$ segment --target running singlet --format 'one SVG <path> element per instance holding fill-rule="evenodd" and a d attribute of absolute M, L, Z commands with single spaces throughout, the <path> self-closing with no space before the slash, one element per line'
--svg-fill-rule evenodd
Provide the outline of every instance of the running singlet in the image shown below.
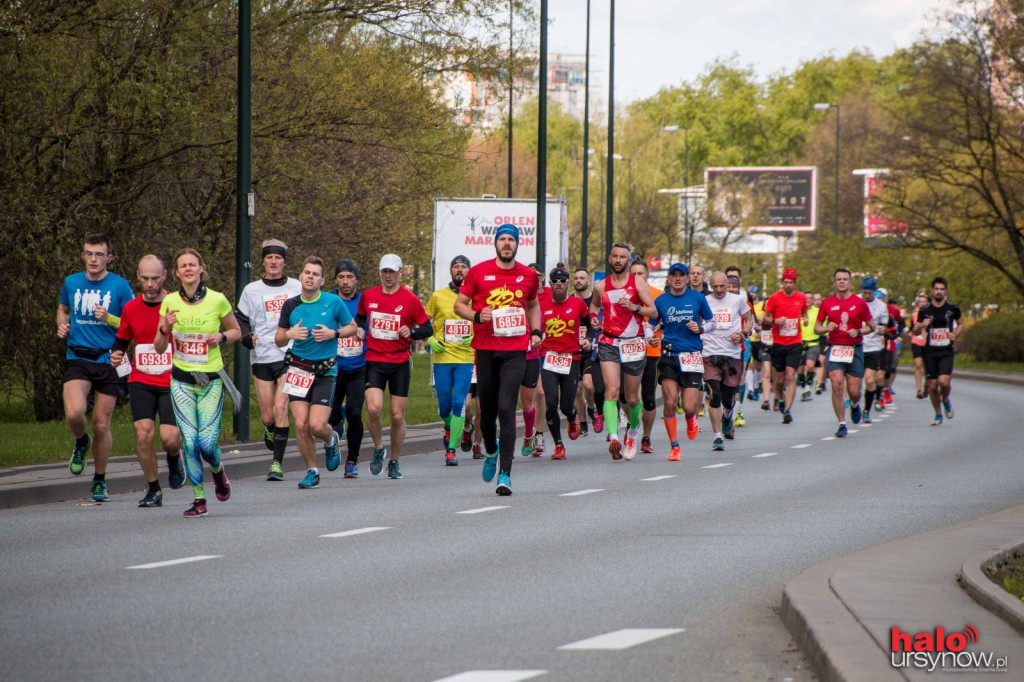
<path fill-rule="evenodd" d="M 610 278 L 604 279 L 604 291 L 601 299 L 601 303 L 604 319 L 602 331 L 605 338 L 601 342 L 608 342 L 607 339 L 621 338 L 626 339 L 633 338 L 641 334 L 642 316 L 619 305 L 619 301 L 624 298 L 636 305 L 641 305 L 636 286 L 636 277 L 633 273 L 629 275 L 624 286 L 620 288 L 614 286 Z"/>
<path fill-rule="evenodd" d="M 392 294 L 385 294 L 381 285 L 363 292 L 358 307 L 358 315 L 366 318 L 366 357 L 368 361 L 391 363 L 403 363 L 409 360 L 413 341 L 411 337 L 403 339 L 399 334 L 399 330 L 403 325 L 412 330 L 430 321 L 419 298 L 407 289 L 401 286 Z"/>
<path fill-rule="evenodd" d="M 337 339 L 336 366 L 339 371 L 351 371 L 364 367 L 366 363 L 366 353 L 365 340 L 361 340 L 354 336 Z M 342 298 L 340 291 L 335 292 L 346 306 L 354 320 L 358 312 L 358 305 L 362 294 L 357 290 L 353 299 Z"/>
<path fill-rule="evenodd" d="M 337 331 L 353 320 L 348 308 L 337 295 L 327 292 L 318 292 L 317 297 L 311 301 L 304 300 L 301 295 L 288 299 L 282 307 L 277 327 L 284 329 L 289 329 L 300 324 L 308 329 L 309 333 L 305 339 L 293 341 L 291 349 L 294 355 L 306 361 L 315 362 L 326 360 L 336 356 L 337 340 L 332 338 L 318 343 L 311 333 L 319 324 Z M 336 375 L 337 370 L 335 366 L 326 376 Z"/>
<path fill-rule="evenodd" d="M 834 322 L 837 326 L 828 336 L 828 344 L 850 346 L 862 344 L 862 336 L 851 337 L 847 331 L 851 329 L 861 329 L 864 324 L 871 320 L 871 312 L 866 302 L 858 296 L 851 295 L 844 299 L 839 299 L 835 294 L 822 301 L 816 320 L 824 325 L 828 322 Z"/>
<path fill-rule="evenodd" d="M 916 346 L 923 347 L 926 345 L 926 335 L 927 329 L 918 335 L 911 335 L 911 343 Z M 912 314 L 911 319 L 911 329 L 919 320 L 919 310 L 915 310 Z"/>
<path fill-rule="evenodd" d="M 819 309 L 819 307 L 812 306 L 808 308 L 808 325 L 802 325 L 802 339 L 804 344 L 814 344 L 820 336 L 814 332 L 814 327 Z"/>
<path fill-rule="evenodd" d="M 149 303 L 140 295 L 124 306 L 121 316 L 121 323 L 116 333 L 117 338 L 129 341 L 135 339 L 134 353 L 130 355 L 126 353 L 125 357 L 131 362 L 132 369 L 128 379 L 128 383 L 137 383 L 166 388 L 170 386 L 170 374 L 172 366 L 172 349 L 170 343 L 164 354 L 158 354 L 155 349 L 154 341 L 159 323 L 161 302 Z"/>
<path fill-rule="evenodd" d="M 647 344 L 647 356 L 657 358 L 661 356 L 661 348 L 660 341 L 662 334 L 661 328 L 659 326 L 650 338 Z M 664 291 L 655 287 L 649 285 L 652 301 L 664 293 Z M 658 345 L 652 345 L 650 341 L 658 340 L 659 341 Z"/>
<path fill-rule="evenodd" d="M 759 301 L 753 305 L 752 310 L 754 321 L 754 325 L 752 329 L 751 342 L 759 342 L 764 346 L 768 346 L 772 345 L 772 334 L 770 330 L 761 330 L 761 321 L 764 315 L 765 301 Z"/>
<path fill-rule="evenodd" d="M 708 357 L 716 355 L 740 359 L 743 349 L 742 343 L 732 343 L 731 335 L 742 332 L 742 314 L 749 312 L 749 304 L 744 296 L 727 292 L 723 298 L 719 299 L 712 295 L 706 298 L 713 315 L 716 327 L 713 332 L 705 334 L 702 340 L 703 344 L 703 356 Z"/>
<path fill-rule="evenodd" d="M 508 351 L 525 351 L 529 348 L 531 331 L 526 313 L 527 302 L 538 299 L 539 281 L 537 272 L 516 261 L 511 269 L 500 268 L 494 259 L 477 264 L 470 269 L 460 291 L 469 298 L 472 310 L 479 311 L 489 306 L 493 308 L 491 321 L 478 324 L 474 323 L 474 333 L 472 347 L 477 350 Z"/>
<path fill-rule="evenodd" d="M 589 308 L 582 298 L 569 296 L 565 301 L 558 303 L 548 296 L 540 305 L 545 336 L 541 349 L 543 353 L 571 354 L 573 360 L 580 360 L 581 344 L 588 332 Z"/>
<path fill-rule="evenodd" d="M 686 326 L 689 321 L 694 321 L 701 325 L 703 320 L 714 320 L 714 314 L 709 306 L 707 296 L 687 288 L 682 295 L 673 295 L 669 290 L 653 301 L 659 315 L 651 318 L 651 323 L 655 325 L 660 318 L 663 327 L 662 344 L 662 352 L 685 352 L 689 353 L 702 351 L 703 345 L 700 334 L 695 334 Z"/>
<path fill-rule="evenodd" d="M 109 350 L 115 341 L 116 329 L 94 317 L 96 306 L 104 306 L 110 315 L 120 316 L 123 307 L 136 296 L 127 280 L 109 271 L 101 280 L 88 280 L 85 271 L 66 276 L 61 289 L 60 304 L 70 308 L 70 330 L 67 339 L 66 359 L 81 359 L 98 363 L 109 363 Z M 105 352 L 96 358 L 77 356 L 72 347 L 80 347 Z"/>
<path fill-rule="evenodd" d="M 449 285 L 432 293 L 426 307 L 426 313 L 433 321 L 433 336 L 444 344 L 445 352 L 432 354 L 432 361 L 436 364 L 472 364 L 474 360 L 474 352 L 471 347 L 462 346 L 463 340 L 472 336 L 472 322 L 463 319 L 454 313 L 454 305 L 459 294 Z"/>
<path fill-rule="evenodd" d="M 785 319 L 782 325 L 773 322 L 771 332 L 773 345 L 785 346 L 802 344 L 802 313 L 809 309 L 806 297 L 802 292 L 796 291 L 789 297 L 782 291 L 778 291 L 768 298 L 765 304 L 764 311 L 776 318 L 781 317 Z"/>
<path fill-rule="evenodd" d="M 186 305 L 177 291 L 166 295 L 160 307 L 160 315 L 166 315 L 168 311 L 175 311 L 178 320 L 173 326 L 171 344 L 174 366 L 186 371 L 195 371 L 211 373 L 219 372 L 223 367 L 220 345 L 211 348 L 205 339 L 207 334 L 214 334 L 221 331 L 221 319 L 230 313 L 232 309 L 229 302 L 222 293 L 207 289 L 207 293 L 199 303 Z"/>
<path fill-rule="evenodd" d="M 301 294 L 301 284 L 295 278 L 284 278 L 269 283 L 263 279 L 248 284 L 243 290 L 237 307 L 239 312 L 248 320 L 251 331 L 259 337 L 253 349 L 251 360 L 252 364 L 266 364 L 283 361 L 288 346 L 278 348 L 274 340 L 282 308 L 286 300 Z"/>
<path fill-rule="evenodd" d="M 867 303 L 876 326 L 876 331 L 865 335 L 863 343 L 863 349 L 865 353 L 883 351 L 885 346 L 885 331 L 889 321 L 888 308 L 884 302 L 876 298 Z"/>
<path fill-rule="evenodd" d="M 930 325 L 923 331 L 926 341 L 925 346 L 929 352 L 953 352 L 953 342 L 951 333 L 959 324 L 961 317 L 961 311 L 957 305 L 945 301 L 940 307 L 931 302 L 919 311 L 918 320 L 922 321 L 927 319 L 931 320 Z"/>

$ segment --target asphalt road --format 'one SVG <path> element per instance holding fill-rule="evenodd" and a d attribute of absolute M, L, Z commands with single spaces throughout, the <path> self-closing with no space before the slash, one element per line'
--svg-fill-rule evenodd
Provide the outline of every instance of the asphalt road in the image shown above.
<path fill-rule="evenodd" d="M 955 419 L 930 428 L 931 408 L 912 397 L 912 381 L 903 377 L 895 405 L 844 440 L 828 439 L 836 427 L 826 395 L 795 406 L 793 425 L 747 404 L 747 426 L 719 453 L 710 451 L 710 432 L 684 444 L 684 462 L 670 464 L 662 425 L 655 423 L 656 455 L 638 455 L 636 462 L 611 462 L 601 435 L 569 442 L 569 460 L 515 459 L 512 498 L 496 497 L 468 455 L 457 469 L 442 467 L 440 454 L 403 458 L 401 482 L 370 476 L 365 463 L 356 482 L 324 472 L 319 490 L 299 491 L 295 474 L 283 483 L 236 479 L 230 502 L 211 500 L 208 518 L 182 519 L 189 491 L 167 491 L 163 509 L 136 509 L 137 495 L 116 496 L 105 505 L 66 503 L 0 511 L 0 677 L 8 680 L 247 679 L 477 681 L 554 680 L 811 680 L 813 676 L 776 614 L 785 581 L 810 566 L 894 539 L 972 519 L 1024 502 L 1024 473 L 1019 461 L 1019 388 L 967 381 L 954 382 Z M 206 556 L 213 558 L 145 568 L 148 564 Z M 326 535 L 376 529 L 335 538 Z"/>

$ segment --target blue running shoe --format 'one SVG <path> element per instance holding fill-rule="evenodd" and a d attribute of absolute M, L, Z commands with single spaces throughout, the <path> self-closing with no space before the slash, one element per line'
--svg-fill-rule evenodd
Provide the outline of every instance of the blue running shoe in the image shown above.
<path fill-rule="evenodd" d="M 854 424 L 859 424 L 861 420 L 861 408 L 858 404 L 851 407 L 851 419 Z"/>
<path fill-rule="evenodd" d="M 94 481 L 92 487 L 92 499 L 96 502 L 104 502 L 110 499 L 105 481 Z"/>
<path fill-rule="evenodd" d="M 320 478 L 317 472 L 312 469 L 308 470 L 303 480 L 298 483 L 298 489 L 313 489 L 318 487 L 320 483 Z"/>
<path fill-rule="evenodd" d="M 346 478 L 358 478 L 358 470 L 357 463 L 350 461 L 346 461 L 345 465 L 344 476 Z"/>
<path fill-rule="evenodd" d="M 76 476 L 80 475 L 84 470 L 88 451 L 92 441 L 91 437 L 86 432 L 85 437 L 87 441 L 83 447 L 74 446 L 73 453 L 69 463 L 69 468 L 72 474 Z"/>
<path fill-rule="evenodd" d="M 848 435 L 848 431 L 847 427 L 845 423 L 841 423 L 835 433 L 835 438 L 844 438 Z"/>
<path fill-rule="evenodd" d="M 510 496 L 512 492 L 509 473 L 502 471 L 498 476 L 496 489 L 495 491 L 497 495 L 504 496 Z"/>
<path fill-rule="evenodd" d="M 399 466 L 399 462 L 396 460 L 390 460 L 388 463 L 388 477 L 395 480 L 402 479 L 403 477 L 400 471 Z"/>
<path fill-rule="evenodd" d="M 951 403 L 948 399 L 942 403 L 942 404 L 946 419 L 952 419 L 954 416 L 954 412 Z"/>
<path fill-rule="evenodd" d="M 724 434 L 731 434 L 733 430 L 734 423 L 734 419 L 732 415 L 727 417 L 723 415 L 722 422 L 722 430 Z"/>
<path fill-rule="evenodd" d="M 937 413 L 934 418 L 930 424 L 932 426 L 938 426 L 942 424 L 943 420 L 942 415 Z"/>
<path fill-rule="evenodd" d="M 340 465 L 340 455 L 338 451 L 338 445 L 339 439 L 338 434 L 334 431 L 331 443 L 326 445 L 325 446 L 326 466 L 329 471 L 334 472 Z"/>
<path fill-rule="evenodd" d="M 844 403 L 844 407 L 849 408 L 850 406 L 850 401 L 849 399 L 845 399 Z"/>
<path fill-rule="evenodd" d="M 380 450 L 374 449 L 370 465 L 370 473 L 375 476 L 380 474 L 383 469 L 383 462 L 387 455 L 387 451 L 386 447 L 382 447 Z"/>
<path fill-rule="evenodd" d="M 488 483 L 492 481 L 497 471 L 497 466 L 498 454 L 496 453 L 492 455 L 486 455 L 481 469 L 483 481 Z"/>

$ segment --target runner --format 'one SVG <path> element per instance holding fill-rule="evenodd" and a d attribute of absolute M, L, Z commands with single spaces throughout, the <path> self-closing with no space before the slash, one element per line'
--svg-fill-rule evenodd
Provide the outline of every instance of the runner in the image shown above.
<path fill-rule="evenodd" d="M 924 378 L 924 350 L 926 343 L 926 335 L 925 331 L 911 333 L 911 346 L 915 369 L 916 399 L 922 399 L 926 397 Z M 911 319 L 911 329 L 912 331 L 918 322 L 920 310 L 929 304 L 929 298 L 927 294 L 920 292 L 917 297 Z"/>
<path fill-rule="evenodd" d="M 365 291 L 360 299 L 356 321 L 358 326 L 368 330 L 366 337 L 366 384 L 367 426 L 372 438 L 374 447 L 370 467 L 371 474 L 375 476 L 382 472 L 384 459 L 388 459 L 388 477 L 395 480 L 403 478 L 399 468 L 399 460 L 406 430 L 405 413 L 411 380 L 411 350 L 414 340 L 426 340 L 433 334 L 433 325 L 418 297 L 400 285 L 403 265 L 401 258 L 394 254 L 384 254 L 379 263 L 381 285 Z M 390 452 L 383 446 L 382 431 L 382 415 L 385 387 L 390 391 Z"/>
<path fill-rule="evenodd" d="M 541 350 L 532 348 L 527 351 L 526 364 L 519 397 L 524 423 L 524 440 L 520 452 L 523 457 L 532 456 L 538 457 L 544 452 L 545 446 L 541 426 L 537 422 L 537 413 L 543 414 L 546 408 L 543 392 L 543 387 L 540 383 L 542 356 Z M 538 264 L 532 262 L 529 267 L 537 273 L 539 280 L 538 301 L 542 307 L 550 298 L 551 290 L 545 286 L 545 274 Z"/>
<path fill-rule="evenodd" d="M 819 358 L 820 354 L 819 335 L 814 332 L 814 325 L 820 305 L 821 296 L 809 291 L 804 293 L 809 303 L 807 314 L 808 320 L 801 328 L 802 340 L 802 354 L 798 377 L 798 385 L 801 389 L 801 401 L 812 401 L 812 393 L 815 389 L 816 369 L 820 365 Z"/>
<path fill-rule="evenodd" d="M 633 459 L 636 453 L 641 411 L 639 391 L 641 380 L 646 364 L 646 343 L 642 327 L 643 317 L 657 314 L 646 281 L 628 272 L 632 260 L 631 247 L 627 244 L 619 242 L 613 245 L 608 258 L 610 271 L 607 278 L 594 284 L 594 296 L 590 308 L 592 316 L 603 313 L 602 333 L 599 338 L 598 359 L 605 389 L 603 411 L 610 439 L 609 451 L 613 459 Z M 618 435 L 618 398 L 620 394 L 620 383 L 624 388 L 626 403 L 629 409 L 629 421 L 624 451 Z"/>
<path fill-rule="evenodd" d="M 464 412 L 472 381 L 474 358 L 474 352 L 470 346 L 472 339 L 471 323 L 455 315 L 454 306 L 461 286 L 472 264 L 466 256 L 458 255 L 450 263 L 451 280 L 448 286 L 433 292 L 426 306 L 426 313 L 433 319 L 433 335 L 427 339 L 432 352 L 434 384 L 438 403 L 439 413 L 445 425 L 445 465 L 457 467 L 458 461 L 455 451 L 461 439 L 466 419 Z"/>
<path fill-rule="evenodd" d="M 825 388 L 827 377 L 826 367 L 827 363 L 825 356 L 827 349 L 827 335 L 817 335 L 819 348 L 818 357 L 815 363 L 815 380 L 816 386 L 814 390 L 814 395 L 821 395 Z M 814 293 L 812 299 L 811 306 L 817 310 L 820 310 L 823 296 L 819 293 Z M 813 321 L 816 320 L 816 316 L 812 319 L 811 330 L 813 334 Z"/>
<path fill-rule="evenodd" d="M 141 294 L 124 306 L 111 357 L 111 365 L 123 374 L 122 363 L 130 373 L 128 379 L 129 398 L 135 434 L 137 456 L 147 482 L 147 492 L 137 506 L 144 508 L 162 506 L 162 494 L 154 445 L 156 433 L 156 416 L 160 417 L 159 435 L 166 452 L 169 488 L 176 489 L 183 486 L 186 478 L 181 457 L 181 436 L 176 424 L 170 395 L 171 353 L 156 354 L 153 343 L 159 321 L 159 307 L 167 293 L 162 287 L 168 275 L 163 263 L 156 255 L 146 255 L 139 261 L 136 275 L 141 287 Z M 134 363 L 127 360 L 126 352 L 132 340 L 135 341 Z"/>
<path fill-rule="evenodd" d="M 597 411 L 593 369 L 596 363 L 594 356 L 596 352 L 596 340 L 599 330 L 591 326 L 590 337 L 592 351 L 583 353 L 581 357 L 580 372 L 581 376 L 578 386 L 577 407 L 579 415 L 584 415 L 580 420 L 582 437 L 589 434 L 586 414 L 593 420 L 595 433 L 600 433 L 603 429 L 603 416 Z M 574 295 L 583 299 L 589 310 L 593 297 L 593 289 L 591 285 L 589 274 L 585 269 L 577 269 L 573 277 Z"/>
<path fill-rule="evenodd" d="M 362 414 L 365 400 L 366 380 L 366 357 L 365 330 L 358 328 L 356 335 L 338 338 L 336 364 L 337 372 L 330 421 L 332 429 L 341 437 L 346 431 L 345 426 L 347 422 L 347 456 L 344 468 L 344 478 L 358 478 L 358 462 L 364 431 Z M 359 270 L 357 264 L 351 259 L 343 258 L 336 261 L 336 294 L 343 300 L 354 320 L 357 316 L 361 293 L 358 287 Z"/>
<path fill-rule="evenodd" d="M 734 421 L 736 427 L 745 427 L 745 420 L 743 415 L 742 408 L 747 390 L 748 365 L 751 357 L 751 343 L 748 336 L 742 341 L 741 372 L 740 381 L 738 389 L 738 401 Z M 743 292 L 740 276 L 741 270 L 736 266 L 730 266 L 726 271 L 728 281 L 727 292 L 741 296 L 747 303 L 750 311 L 750 295 Z"/>
<path fill-rule="evenodd" d="M 324 263 L 319 257 L 311 256 L 305 259 L 300 276 L 301 294 L 285 301 L 280 311 L 275 343 L 280 349 L 292 344 L 285 360 L 287 369 L 281 391 L 287 394 L 291 411 L 296 427 L 296 440 L 307 471 L 303 480 L 298 483 L 298 489 L 314 489 L 320 485 L 319 469 L 316 465 L 314 437 L 324 441 L 326 468 L 332 472 L 340 466 L 339 437 L 329 424 L 335 385 L 338 339 L 355 336 L 358 329 L 348 308 L 336 294 L 320 291 L 324 283 Z"/>
<path fill-rule="evenodd" d="M 58 338 L 68 339 L 63 370 L 63 398 L 66 424 L 76 441 L 68 467 L 73 475 L 78 476 L 84 471 L 89 448 L 93 445 L 94 473 L 91 498 L 98 503 L 109 500 L 105 475 L 112 444 L 110 421 L 117 399 L 126 392 L 126 382 L 111 365 L 109 351 L 114 342 L 123 306 L 135 297 L 128 281 L 106 269 L 113 259 L 110 240 L 104 234 L 91 234 L 85 237 L 82 254 L 85 270 L 68 276 L 63 281 L 56 317 Z M 90 393 L 94 394 L 92 421 L 94 441 L 87 432 L 88 401 Z"/>
<path fill-rule="evenodd" d="M 924 360 L 926 379 L 926 387 L 935 415 L 930 425 L 937 426 L 942 424 L 944 414 L 946 419 L 953 419 L 954 413 L 950 400 L 951 388 L 951 376 L 953 372 L 955 352 L 954 344 L 962 329 L 961 312 L 958 306 L 949 302 L 947 296 L 948 284 L 946 278 L 936 277 L 931 282 L 931 302 L 919 311 L 918 320 L 913 329 L 914 334 L 925 332 L 926 338 Z"/>
<path fill-rule="evenodd" d="M 707 296 L 711 294 L 711 290 L 707 283 L 706 278 L 705 269 L 699 265 L 691 265 L 689 275 L 689 288 L 692 290 Z"/>
<path fill-rule="evenodd" d="M 275 342 L 281 308 L 285 301 L 300 294 L 301 286 L 298 280 L 286 276 L 284 272 L 287 258 L 287 246 L 278 239 L 264 240 L 261 247 L 264 275 L 262 279 L 248 284 L 243 290 L 235 312 L 242 334 L 242 345 L 254 351 L 251 357 L 257 397 L 262 421 L 265 426 L 264 443 L 273 453 L 267 481 L 283 481 L 282 462 L 289 435 L 288 408 L 288 395 L 281 390 L 286 370 L 285 361 L 286 348 L 279 348 Z M 279 439 L 282 445 L 275 445 Z"/>
<path fill-rule="evenodd" d="M 225 386 L 221 346 L 240 340 L 241 332 L 230 304 L 222 293 L 208 289 L 204 281 L 206 269 L 200 254 L 190 247 L 179 251 L 174 258 L 174 274 L 180 285 L 179 290 L 165 296 L 160 307 L 160 318 L 153 349 L 160 355 L 165 353 L 173 335 L 173 354 L 170 386 L 175 418 L 182 436 L 186 471 L 193 488 L 194 502 L 182 515 L 190 519 L 208 514 L 203 481 L 203 460 L 210 464 L 217 500 L 226 501 L 230 498 L 231 486 L 222 463 L 219 442 Z"/>
<path fill-rule="evenodd" d="M 750 346 L 750 353 L 745 375 L 748 393 L 755 404 L 760 400 L 760 396 L 762 380 L 762 347 L 760 335 L 760 324 L 764 303 L 760 300 L 758 287 L 752 285 L 747 289 L 748 303 L 751 308 L 754 325 L 751 331 Z"/>
<path fill-rule="evenodd" d="M 714 315 L 705 296 L 688 288 L 688 269 L 683 263 L 676 263 L 670 266 L 667 281 L 669 289 L 654 302 L 655 314 L 651 316 L 649 325 L 662 325 L 662 356 L 658 364 L 659 379 L 663 396 L 664 422 L 671 449 L 667 461 L 680 461 L 681 453 L 677 430 L 676 413 L 681 389 L 687 436 L 692 441 L 698 434 L 697 412 L 703 396 L 700 389 L 704 368 L 701 334 L 715 330 Z"/>
<path fill-rule="evenodd" d="M 844 395 L 848 393 L 851 407 L 851 418 L 854 424 L 860 423 L 861 413 L 859 403 L 861 396 L 861 383 L 864 373 L 863 335 L 875 331 L 869 306 L 860 298 L 852 294 L 851 287 L 852 276 L 850 270 L 841 267 L 835 270 L 833 280 L 835 293 L 823 301 L 816 318 L 815 333 L 828 335 L 827 369 L 831 385 L 833 408 L 840 424 L 834 435 L 839 439 L 849 435 L 845 419 Z"/>
<path fill-rule="evenodd" d="M 889 321 L 887 307 L 885 303 L 874 296 L 877 286 L 876 279 L 871 276 L 865 276 L 862 281 L 861 288 L 861 297 L 870 309 L 875 329 L 872 333 L 864 335 L 863 346 L 865 367 L 864 382 L 865 387 L 863 417 L 864 423 L 871 423 L 870 411 L 875 402 L 876 394 L 881 392 L 884 387 L 884 371 L 882 367 L 882 359 L 885 343 L 885 331 Z"/>
<path fill-rule="evenodd" d="M 782 424 L 792 423 L 791 407 L 796 394 L 796 371 L 800 364 L 802 347 L 801 325 L 806 325 L 808 321 L 807 315 L 808 305 L 806 296 L 801 292 L 795 290 L 797 275 L 796 268 L 787 268 L 783 271 L 782 282 L 782 290 L 770 296 L 765 305 L 765 313 L 762 319 L 762 326 L 771 325 L 772 337 L 771 363 L 774 374 L 775 397 L 783 417 Z"/>
<path fill-rule="evenodd" d="M 742 347 L 753 323 L 748 302 L 744 296 L 728 292 L 728 279 L 724 272 L 717 271 L 712 274 L 710 282 L 712 293 L 707 299 L 715 324 L 714 330 L 706 330 L 701 338 L 704 382 L 711 392 L 709 414 L 713 432 L 712 450 L 725 450 L 723 437 L 730 440 L 734 438 L 734 418 L 735 396 L 742 379 Z"/>
<path fill-rule="evenodd" d="M 543 362 L 541 374 L 546 400 L 546 421 L 554 443 L 553 460 L 565 460 L 567 451 L 562 441 L 559 408 L 568 421 L 568 435 L 571 440 L 577 440 L 581 430 L 575 403 L 581 353 L 590 349 L 590 320 L 589 309 L 583 299 L 575 296 L 568 296 L 569 272 L 560 264 L 550 273 L 551 295 L 540 302 L 545 334 L 542 348 Z"/>
<path fill-rule="evenodd" d="M 657 364 L 660 358 L 661 352 L 660 346 L 661 332 L 660 328 L 647 340 L 646 363 L 641 382 L 641 401 L 643 408 L 641 417 L 643 429 L 640 447 L 640 453 L 654 453 L 651 437 L 656 414 Z M 635 260 L 630 269 L 631 273 L 648 282 L 649 270 L 644 260 Z M 648 285 L 653 300 L 664 293 L 662 290 Z"/>
<path fill-rule="evenodd" d="M 482 262 L 471 268 L 465 279 L 454 310 L 461 318 L 474 321 L 472 346 L 476 351 L 478 390 L 481 402 L 481 425 L 486 453 L 482 469 L 482 479 L 489 483 L 498 472 L 496 493 L 503 496 L 512 494 L 510 477 L 516 439 L 516 404 L 526 365 L 526 349 L 540 347 L 542 339 L 540 307 L 538 301 L 539 279 L 534 271 L 515 260 L 519 242 L 519 229 L 511 224 L 501 224 L 496 231 L 494 238 L 496 258 Z M 500 421 L 500 443 L 499 438 L 497 421 Z"/>
<path fill-rule="evenodd" d="M 892 403 L 894 394 L 893 386 L 898 368 L 900 355 L 902 348 L 902 336 L 906 329 L 903 313 L 899 307 L 894 305 L 889 298 L 887 290 L 880 287 L 876 292 L 876 297 L 886 303 L 889 316 L 889 324 L 886 330 L 886 345 L 882 361 L 882 368 L 885 373 L 885 384 L 883 394 L 877 397 L 880 408 L 886 404 Z"/>

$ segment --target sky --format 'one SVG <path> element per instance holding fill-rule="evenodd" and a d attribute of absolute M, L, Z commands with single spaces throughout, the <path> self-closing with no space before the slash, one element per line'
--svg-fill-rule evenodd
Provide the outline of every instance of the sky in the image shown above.
<path fill-rule="evenodd" d="M 751 66 L 759 77 L 795 70 L 801 62 L 829 55 L 840 57 L 859 47 L 879 58 L 914 42 L 923 32 L 934 27 L 936 14 L 950 0 L 717 0 L 707 3 L 678 0 L 616 0 L 616 100 L 618 104 L 651 96 L 663 87 L 694 80 L 714 59 L 736 56 L 740 66 Z M 585 54 L 586 0 L 549 0 L 549 52 Z M 607 87 L 609 0 L 591 0 L 591 49 L 592 81 Z"/>

